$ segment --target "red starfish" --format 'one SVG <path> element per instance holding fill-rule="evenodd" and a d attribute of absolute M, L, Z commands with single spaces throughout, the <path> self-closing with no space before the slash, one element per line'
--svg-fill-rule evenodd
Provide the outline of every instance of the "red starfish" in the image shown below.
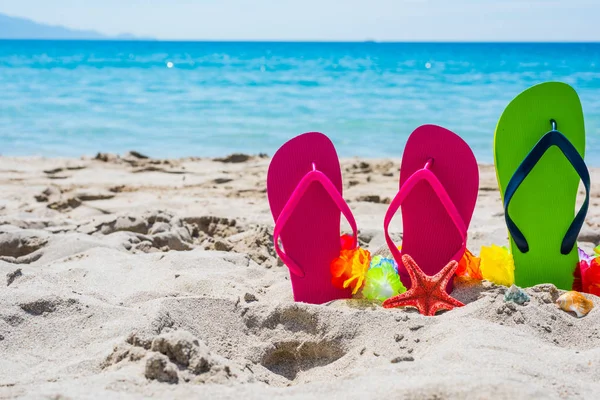
<path fill-rule="evenodd" d="M 383 303 L 383 307 L 388 308 L 411 306 L 417 308 L 422 315 L 430 316 L 434 316 L 437 311 L 443 309 L 450 310 L 456 307 L 464 306 L 463 303 L 451 297 L 446 291 L 447 284 L 452 277 L 458 266 L 457 262 L 452 260 L 441 270 L 435 276 L 428 276 L 421 270 L 412 257 L 406 254 L 402 256 L 402 261 L 408 272 L 412 283 L 411 287 L 408 291 L 388 299 Z"/>

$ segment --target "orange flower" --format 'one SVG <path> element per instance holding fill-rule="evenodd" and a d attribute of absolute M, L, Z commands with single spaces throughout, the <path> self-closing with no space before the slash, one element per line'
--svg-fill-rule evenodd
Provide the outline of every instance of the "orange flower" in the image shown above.
<path fill-rule="evenodd" d="M 474 256 L 467 248 L 464 254 L 459 263 L 458 267 L 456 271 L 456 276 L 466 279 L 475 280 L 482 280 L 483 278 L 480 268 L 481 258 Z"/>
<path fill-rule="evenodd" d="M 365 276 L 369 268 L 371 256 L 369 251 L 363 249 L 359 247 L 351 250 L 342 249 L 339 257 L 333 260 L 330 265 L 332 277 L 332 284 L 339 289 L 352 287 L 352 294 L 356 294 L 363 284 Z"/>
<path fill-rule="evenodd" d="M 343 289 L 344 280 L 345 282 L 349 277 L 351 272 L 351 268 L 352 250 L 341 249 L 340 256 L 332 261 L 330 265 L 330 269 L 332 276 L 332 285 L 339 289 Z"/>

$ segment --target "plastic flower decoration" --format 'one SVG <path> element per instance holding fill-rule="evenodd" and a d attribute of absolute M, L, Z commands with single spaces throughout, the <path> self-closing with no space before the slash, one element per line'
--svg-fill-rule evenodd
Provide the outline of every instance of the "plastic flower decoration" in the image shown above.
<path fill-rule="evenodd" d="M 579 260 L 582 261 L 586 262 L 588 264 L 596 257 L 598 257 L 598 254 L 591 255 L 591 256 L 587 254 L 587 252 L 582 249 L 579 246 L 578 248 L 578 252 Z M 596 249 L 598 249 L 598 247 L 594 249 L 595 254 L 596 253 Z"/>
<path fill-rule="evenodd" d="M 489 246 L 491 247 L 482 246 L 480 254 L 480 269 L 483 278 L 498 285 L 503 285 L 509 287 L 514 283 L 514 260 L 506 247 L 502 247 L 495 245 Z"/>
<path fill-rule="evenodd" d="M 584 292 L 600 296 L 600 263 L 597 258 L 594 258 L 589 265 L 589 267 L 582 271 L 582 288 Z"/>
<path fill-rule="evenodd" d="M 574 291 L 583 292 L 582 275 L 582 270 L 586 269 L 590 266 L 584 261 L 579 261 L 573 273 L 574 280 L 573 281 L 572 288 L 570 288 Z"/>
<path fill-rule="evenodd" d="M 482 280 L 483 278 L 480 267 L 481 260 L 482 259 L 472 254 L 467 248 L 460 261 L 457 269 L 455 273 L 457 277 L 466 280 Z"/>
<path fill-rule="evenodd" d="M 590 266 L 590 264 L 594 257 L 589 255 L 582 249 L 578 246 L 578 251 L 579 261 L 574 270 L 573 275 L 574 278 L 572 286 L 572 290 L 581 292 L 585 291 L 583 289 L 582 275 L 583 271 L 586 271 Z M 593 250 L 596 252 L 596 249 Z"/>
<path fill-rule="evenodd" d="M 356 294 L 363 285 L 366 274 L 369 268 L 371 257 L 370 252 L 359 247 L 352 248 L 353 239 L 348 235 L 342 235 L 341 242 L 342 247 L 340 252 L 340 256 L 334 259 L 330 265 L 330 269 L 332 276 L 332 284 L 336 287 L 341 289 L 350 287 L 352 290 L 352 294 Z"/>
<path fill-rule="evenodd" d="M 345 234 L 340 237 L 341 244 L 341 249 L 344 250 L 352 250 L 354 240 L 352 236 L 352 235 Z"/>
<path fill-rule="evenodd" d="M 370 267 L 366 275 L 364 287 L 362 293 L 366 299 L 384 301 L 391 297 L 395 296 L 406 291 L 406 289 L 400 280 L 398 273 L 398 266 L 395 260 L 382 257 L 378 255 L 371 260 Z"/>
<path fill-rule="evenodd" d="M 579 248 L 578 251 L 580 260 L 574 272 L 574 280 L 572 288 L 574 290 L 588 293 L 600 296 L 600 259 L 598 253 L 598 246 L 594 250 L 595 254 L 593 256 L 589 256 L 586 252 Z"/>
<path fill-rule="evenodd" d="M 398 271 L 398 265 L 394 259 L 386 258 L 380 255 L 376 255 L 371 259 L 370 268 L 371 269 L 383 267 L 388 268 L 388 267 L 393 269 L 396 273 L 397 275 Z"/>

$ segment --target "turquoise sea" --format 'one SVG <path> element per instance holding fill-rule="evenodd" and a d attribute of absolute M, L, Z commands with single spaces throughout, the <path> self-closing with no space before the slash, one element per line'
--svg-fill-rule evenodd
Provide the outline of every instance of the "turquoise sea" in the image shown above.
<path fill-rule="evenodd" d="M 332 138 L 341 156 L 400 157 L 407 136 L 420 124 L 432 123 L 444 126 L 461 135 L 472 147 L 480 162 L 491 162 L 493 132 L 499 116 L 509 101 L 521 91 L 536 83 L 551 80 L 564 81 L 574 86 L 580 95 L 586 119 L 588 164 L 600 166 L 600 44 L 414 43 L 295 43 L 88 41 L 0 41 L 0 155 L 79 156 L 99 152 L 123 152 L 133 149 L 157 157 L 196 156 L 214 156 L 237 152 L 272 154 L 284 141 L 297 134 L 308 131 L 322 131 Z"/>

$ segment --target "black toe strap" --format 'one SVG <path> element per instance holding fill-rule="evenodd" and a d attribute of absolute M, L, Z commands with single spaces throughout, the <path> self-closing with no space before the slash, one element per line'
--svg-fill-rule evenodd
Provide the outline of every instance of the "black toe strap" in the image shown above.
<path fill-rule="evenodd" d="M 556 123 L 552 120 L 553 129 L 544 135 L 537 143 L 521 163 L 511 178 L 507 186 L 504 199 L 505 220 L 512 238 L 520 251 L 524 253 L 528 252 L 529 246 L 526 239 L 521 231 L 516 225 L 509 214 L 509 205 L 516 191 L 546 152 L 550 147 L 555 146 L 559 148 L 578 174 L 585 187 L 586 193 L 585 201 L 572 222 L 564 236 L 561 245 L 561 254 L 566 255 L 572 250 L 577 240 L 577 237 L 583 225 L 588 209 L 589 204 L 590 182 L 590 176 L 588 170 L 584 161 L 577 150 L 569 140 L 560 132 L 556 128 Z"/>

